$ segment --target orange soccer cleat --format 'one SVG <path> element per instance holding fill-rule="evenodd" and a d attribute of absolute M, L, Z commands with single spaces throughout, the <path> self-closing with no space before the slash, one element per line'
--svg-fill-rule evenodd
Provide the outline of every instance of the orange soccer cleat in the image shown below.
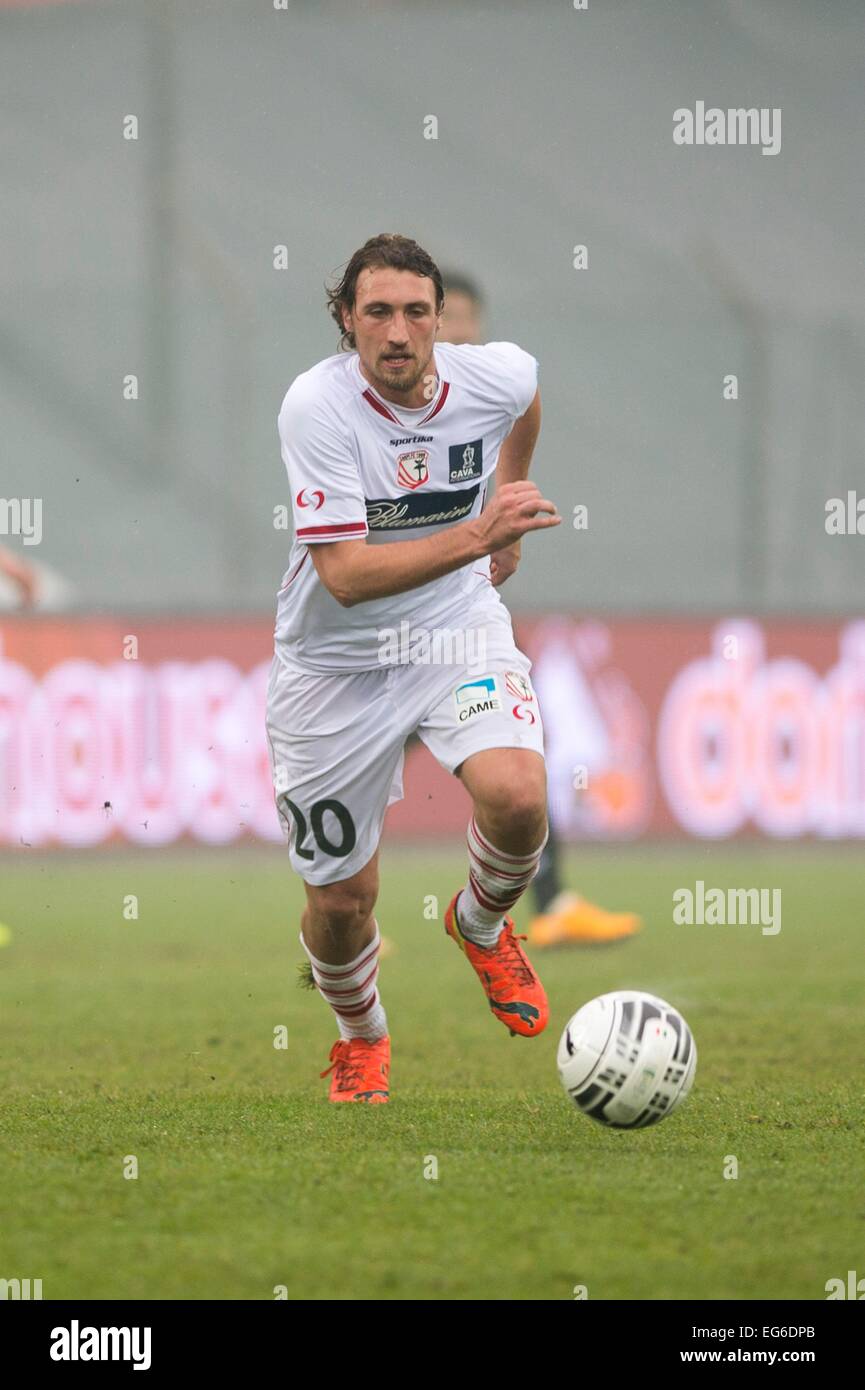
<path fill-rule="evenodd" d="M 386 1036 L 372 1041 L 363 1038 L 341 1039 L 335 1042 L 330 1053 L 331 1066 L 321 1073 L 322 1078 L 332 1073 L 329 1097 L 330 1102 L 350 1102 L 385 1103 L 389 1098 L 388 1080 L 390 1061 L 390 1037 Z"/>
<path fill-rule="evenodd" d="M 610 912 L 571 893 L 560 893 L 544 914 L 534 917 L 529 926 L 528 939 L 533 947 L 541 948 L 563 944 L 602 944 L 627 938 L 641 930 L 642 920 L 634 913 L 616 913 Z"/>
<path fill-rule="evenodd" d="M 445 915 L 445 929 L 468 958 L 481 982 L 494 1015 L 509 1028 L 512 1035 L 534 1036 L 542 1032 L 547 1025 L 549 1014 L 547 998 L 543 986 L 519 943 L 524 937 L 515 935 L 512 918 L 505 916 L 503 929 L 494 947 L 486 948 L 476 945 L 463 936 L 458 923 L 456 910 L 457 894 L 448 906 Z"/>

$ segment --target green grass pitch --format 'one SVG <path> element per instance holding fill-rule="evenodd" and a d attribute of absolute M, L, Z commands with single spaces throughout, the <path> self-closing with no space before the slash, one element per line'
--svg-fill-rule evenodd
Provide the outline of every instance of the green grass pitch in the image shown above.
<path fill-rule="evenodd" d="M 389 1106 L 328 1106 L 322 1071 L 336 1030 L 320 998 L 295 987 L 300 888 L 278 848 L 55 857 L 28 852 L 3 859 L 0 913 L 12 936 L 0 949 L 0 1069 L 2 1073 L 0 1277 L 42 1278 L 44 1298 L 273 1299 L 277 1286 L 302 1299 L 571 1299 L 580 1284 L 592 1299 L 822 1299 L 826 1280 L 863 1267 L 864 1234 L 862 1049 L 863 945 L 861 850 L 841 847 L 604 847 L 571 852 L 566 879 L 606 905 L 643 911 L 647 924 L 642 936 L 620 946 L 535 953 L 551 1001 L 551 1027 L 537 1041 L 512 1038 L 490 1013 L 471 969 L 442 930 L 443 909 L 464 875 L 457 847 L 424 853 L 391 845 L 385 852 L 378 920 L 395 949 L 382 963 L 380 983 L 394 1042 Z M 632 986 L 660 993 L 682 1009 L 698 1040 L 699 1066 L 692 1096 L 670 1120 L 641 1133 L 609 1132 L 575 1112 L 557 1082 L 554 1049 L 567 1016 L 596 993 Z M 674 926 L 671 893 L 700 879 L 713 886 L 781 887 L 783 930 L 770 938 L 753 926 Z M 138 895 L 139 919 L 124 919 L 123 900 Z M 438 896 L 438 921 L 424 918 L 425 895 Z M 727 1155 L 738 1158 L 738 1180 L 723 1179 Z M 138 1179 L 123 1177 L 127 1155 L 138 1159 Z M 287 1048 L 272 1045 L 279 1026 L 287 1029 Z"/>

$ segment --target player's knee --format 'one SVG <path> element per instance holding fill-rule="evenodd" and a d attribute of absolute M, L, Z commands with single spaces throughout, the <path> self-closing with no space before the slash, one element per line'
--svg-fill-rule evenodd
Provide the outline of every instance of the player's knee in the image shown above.
<path fill-rule="evenodd" d="M 367 921 L 375 906 L 376 894 L 372 889 L 335 884 L 316 893 L 313 908 L 322 926 L 335 935 L 349 933 L 361 926 Z"/>
<path fill-rule="evenodd" d="M 543 836 L 546 826 L 546 798 L 533 795 L 520 788 L 515 791 L 509 817 L 510 824 L 513 831 L 521 834 L 526 841 L 539 841 Z"/>
<path fill-rule="evenodd" d="M 542 838 L 546 824 L 546 787 L 543 779 L 528 777 L 503 781 L 494 791 L 485 807 L 487 819 L 511 835 L 518 834 L 529 840 Z"/>

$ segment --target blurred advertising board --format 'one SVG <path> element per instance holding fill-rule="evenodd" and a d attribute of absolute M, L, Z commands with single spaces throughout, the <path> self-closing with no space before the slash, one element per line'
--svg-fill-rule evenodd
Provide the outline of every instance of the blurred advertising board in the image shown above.
<path fill-rule="evenodd" d="M 533 661 L 533 680 L 545 722 L 551 815 L 564 839 L 631 840 L 644 836 L 862 838 L 865 834 L 865 620 L 607 619 L 548 616 L 516 621 L 517 640 Z M 263 726 L 263 708 L 272 647 L 272 621 L 259 619 L 12 617 L 0 621 L 0 845 L 11 847 L 90 846 L 115 842 L 157 847 L 181 840 L 220 845 L 245 840 L 280 842 Z M 423 746 L 411 745 L 406 753 L 406 799 L 389 811 L 390 834 L 423 837 L 463 833 L 469 806 L 460 786 L 436 765 Z"/>

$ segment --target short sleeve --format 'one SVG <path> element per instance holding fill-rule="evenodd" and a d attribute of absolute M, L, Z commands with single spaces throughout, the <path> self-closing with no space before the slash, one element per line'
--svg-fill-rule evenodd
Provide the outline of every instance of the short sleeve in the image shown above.
<path fill-rule="evenodd" d="M 535 397 L 538 387 L 538 361 L 529 353 L 512 342 L 494 342 L 486 345 L 489 371 L 494 375 L 503 392 L 505 405 L 508 414 L 515 419 L 525 414 Z"/>
<path fill-rule="evenodd" d="M 283 402 L 278 419 L 281 454 L 288 475 L 297 540 L 307 544 L 364 538 L 368 532 L 364 494 L 349 438 L 336 415 L 318 395 L 305 388 L 299 379 L 289 390 Z"/>

